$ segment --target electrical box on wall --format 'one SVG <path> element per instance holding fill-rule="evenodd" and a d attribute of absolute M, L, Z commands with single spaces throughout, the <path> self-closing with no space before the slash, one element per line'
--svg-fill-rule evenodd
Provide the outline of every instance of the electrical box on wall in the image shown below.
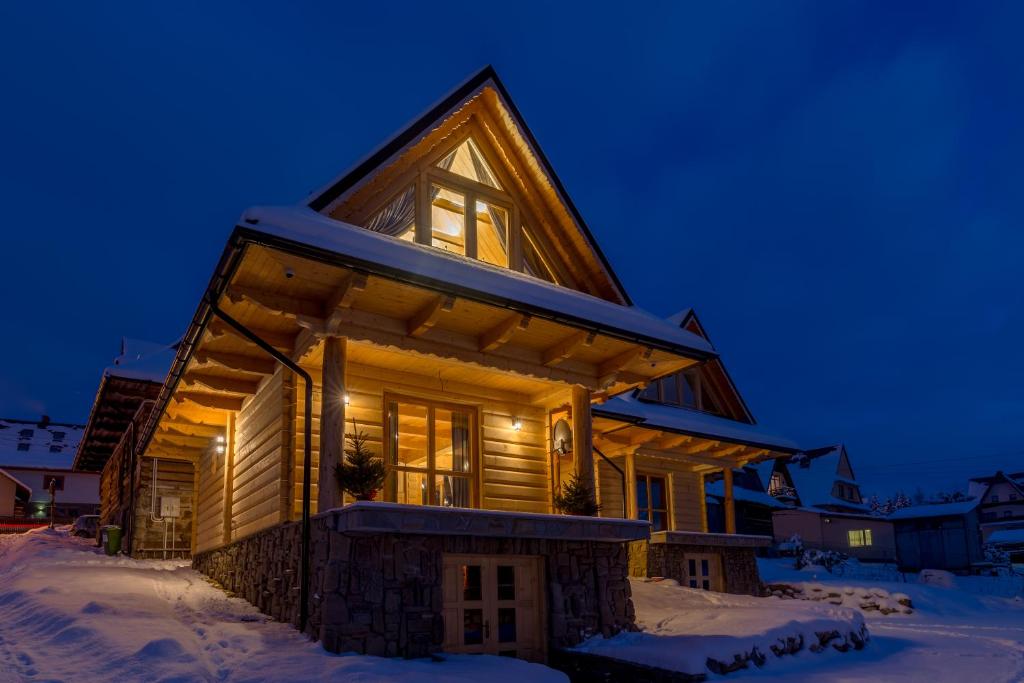
<path fill-rule="evenodd" d="M 162 496 L 160 500 L 160 516 L 166 518 L 175 518 L 180 517 L 180 498 L 176 496 Z"/>

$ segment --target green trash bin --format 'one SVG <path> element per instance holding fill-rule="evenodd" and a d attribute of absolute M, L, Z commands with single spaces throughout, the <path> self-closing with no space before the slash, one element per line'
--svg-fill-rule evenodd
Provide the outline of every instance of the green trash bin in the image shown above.
<path fill-rule="evenodd" d="M 101 539 L 106 555 L 110 556 L 115 555 L 120 552 L 122 540 L 122 530 L 120 526 L 114 525 L 107 525 L 101 528 Z"/>

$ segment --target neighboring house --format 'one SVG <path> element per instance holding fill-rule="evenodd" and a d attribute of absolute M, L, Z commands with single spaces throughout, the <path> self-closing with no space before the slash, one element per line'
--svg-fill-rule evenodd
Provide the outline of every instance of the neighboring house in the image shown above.
<path fill-rule="evenodd" d="M 994 475 L 969 479 L 968 485 L 968 495 L 981 501 L 978 508 L 983 537 L 987 540 L 994 532 L 1018 529 L 1024 529 L 1024 471 L 1008 474 L 998 470 Z"/>
<path fill-rule="evenodd" d="M 986 543 L 1008 554 L 1011 561 L 1016 564 L 1024 563 L 1024 526 L 1019 527 L 1005 528 L 998 528 L 989 532 Z"/>
<path fill-rule="evenodd" d="M 938 569 L 962 573 L 968 573 L 974 565 L 984 560 L 978 514 L 979 500 L 975 498 L 965 501 L 914 506 L 897 510 L 886 517 L 894 526 L 896 542 L 897 562 L 901 571 L 919 571 L 923 569 Z"/>
<path fill-rule="evenodd" d="M 31 495 L 17 514 L 31 518 L 49 518 L 50 495 L 49 486 L 51 481 L 55 481 L 55 518 L 62 523 L 72 521 L 79 515 L 95 513 L 99 507 L 99 475 L 71 472 L 71 464 L 85 428 L 81 425 L 52 422 L 46 415 L 36 421 L 8 419 L 0 419 L 0 467 L 31 489 Z"/>
<path fill-rule="evenodd" d="M 774 537 L 772 518 L 774 511 L 788 508 L 786 504 L 767 493 L 766 487 L 760 476 L 760 472 L 765 469 L 770 475 L 772 462 L 769 461 L 758 466 L 747 466 L 733 470 L 733 487 L 737 533 L 763 535 Z M 708 499 L 707 508 L 708 530 L 712 532 L 725 532 L 725 487 L 723 474 L 709 475 L 705 489 Z"/>
<path fill-rule="evenodd" d="M 151 514 L 160 495 L 183 495 L 190 500 L 193 494 L 194 466 L 192 460 L 176 460 L 162 463 L 154 459 L 144 468 L 136 448 L 141 427 L 153 408 L 175 352 L 175 347 L 125 339 L 114 365 L 104 370 L 73 465 L 74 472 L 88 473 L 100 480 L 101 525 L 112 524 L 123 527 L 124 548 L 134 548 L 139 557 L 168 557 L 167 548 L 184 548 L 187 556 L 191 540 L 187 526 L 179 524 L 171 530 L 172 522 Z M 133 507 L 133 495 L 139 504 Z"/>
<path fill-rule="evenodd" d="M 9 517 L 23 517 L 27 504 L 32 493 L 32 489 L 6 470 L 0 469 L 0 518 Z M 0 520 L 0 533 L 2 533 L 3 520 Z"/>
<path fill-rule="evenodd" d="M 416 657 L 440 650 L 545 658 L 549 649 L 576 645 L 588 633 L 612 634 L 635 627 L 627 580 L 630 572 L 670 574 L 698 587 L 745 591 L 758 578 L 751 548 L 768 539 L 705 533 L 704 476 L 722 470 L 727 502 L 732 500 L 732 470 L 747 463 L 795 453 L 795 444 L 762 431 L 753 420 L 692 314 L 665 321 L 634 306 L 491 68 L 479 73 L 355 167 L 297 206 L 251 208 L 240 217 L 147 417 L 137 391 L 114 416 L 110 438 L 84 446 L 78 467 L 98 467 L 123 496 L 104 496 L 104 519 L 116 518 L 126 500 L 137 528 L 126 539 L 133 555 L 152 555 L 148 533 L 171 525 L 199 569 L 275 618 L 292 622 L 333 650 Z M 388 470 L 375 502 L 354 502 L 339 490 L 334 471 L 351 431 L 363 431 Z M 554 516 L 553 497 L 573 475 L 599 495 L 602 517 Z M 118 402 L 99 394 L 93 415 L 107 414 Z M 735 516 L 728 504 L 727 528 L 735 531 Z M 146 471 L 157 484 L 145 494 Z"/>
<path fill-rule="evenodd" d="M 777 542 L 787 541 L 795 534 L 800 536 L 805 547 L 838 551 L 866 561 L 889 561 L 895 559 L 895 542 L 892 525 L 889 521 L 871 514 L 862 497 L 847 451 L 842 444 L 805 451 L 787 460 L 777 459 L 769 479 L 768 493 L 791 507 L 773 512 L 774 535 Z"/>

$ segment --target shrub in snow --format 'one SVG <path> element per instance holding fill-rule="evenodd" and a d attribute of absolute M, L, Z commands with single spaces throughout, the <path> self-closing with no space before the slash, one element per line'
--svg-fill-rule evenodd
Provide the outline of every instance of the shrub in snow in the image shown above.
<path fill-rule="evenodd" d="M 1010 567 L 1011 565 L 1009 554 L 992 544 L 985 544 L 984 549 L 985 561 L 990 563 L 996 567 Z"/>
<path fill-rule="evenodd" d="M 795 564 L 795 568 L 799 570 L 807 566 L 819 566 L 829 573 L 833 573 L 833 570 L 847 561 L 848 557 L 845 555 L 836 551 L 830 550 L 805 549 L 797 557 Z"/>
<path fill-rule="evenodd" d="M 803 552 L 803 545 L 802 540 L 799 534 L 793 534 L 788 540 L 778 544 L 777 549 L 780 555 L 787 556 L 794 556 L 799 557 Z"/>

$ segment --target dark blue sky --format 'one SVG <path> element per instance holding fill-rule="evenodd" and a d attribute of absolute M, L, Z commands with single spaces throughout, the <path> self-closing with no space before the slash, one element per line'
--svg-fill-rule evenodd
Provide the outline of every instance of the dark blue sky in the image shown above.
<path fill-rule="evenodd" d="M 1024 208 L 1024 5 L 1019 3 L 749 2 L 563 7 L 556 3 L 287 3 L 170 3 L 159 12 L 133 3 L 0 4 L 2 279 L 6 313 L 0 343 L 0 416 L 85 421 L 103 367 L 116 355 L 121 336 L 171 342 L 185 329 L 235 219 L 248 204 L 296 202 L 357 159 L 482 65 L 493 62 L 636 303 L 661 315 L 695 306 L 759 421 L 810 446 L 845 440 L 866 490 L 948 487 L 998 467 L 1024 469 L 1024 375 L 1021 267 Z"/>

